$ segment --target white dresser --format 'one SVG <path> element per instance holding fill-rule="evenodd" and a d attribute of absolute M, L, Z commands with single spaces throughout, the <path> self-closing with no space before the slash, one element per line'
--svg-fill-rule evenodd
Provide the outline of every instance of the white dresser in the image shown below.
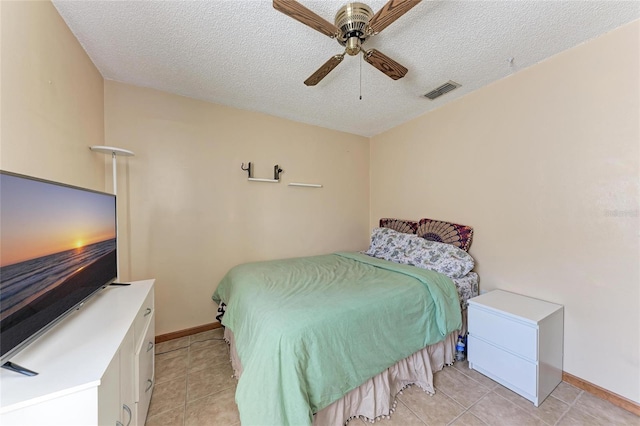
<path fill-rule="evenodd" d="M 468 319 L 468 353 L 469 367 L 489 377 L 531 401 L 537 406 L 545 399 L 562 380 L 563 352 L 563 306 L 548 302 L 500 290 L 495 290 L 469 300 Z"/>
<path fill-rule="evenodd" d="M 153 388 L 155 320 L 153 280 L 132 282 L 130 286 L 113 286 L 107 288 L 86 302 L 84 306 L 61 321 L 14 357 L 11 361 L 39 373 L 36 377 L 29 377 L 5 370 L 0 370 L 0 425 L 61 425 L 140 426 L 144 424 Z"/>

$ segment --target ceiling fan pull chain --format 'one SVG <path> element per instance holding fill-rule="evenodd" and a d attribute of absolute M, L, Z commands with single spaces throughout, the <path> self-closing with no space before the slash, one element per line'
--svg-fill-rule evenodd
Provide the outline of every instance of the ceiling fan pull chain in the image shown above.
<path fill-rule="evenodd" d="M 359 61 L 360 65 L 360 91 L 359 100 L 362 100 L 362 61 Z"/>

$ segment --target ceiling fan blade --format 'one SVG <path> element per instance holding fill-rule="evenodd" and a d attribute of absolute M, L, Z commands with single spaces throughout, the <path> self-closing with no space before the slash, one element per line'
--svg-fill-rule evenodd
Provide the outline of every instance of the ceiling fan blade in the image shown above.
<path fill-rule="evenodd" d="M 397 80 L 405 76 L 408 71 L 408 69 L 392 59 L 375 49 L 371 49 L 363 53 L 364 60 L 391 78 Z"/>
<path fill-rule="evenodd" d="M 273 7 L 277 10 L 306 25 L 332 38 L 334 38 L 339 31 L 339 29 L 333 24 L 327 21 L 295 0 L 273 0 Z"/>
<path fill-rule="evenodd" d="M 341 62 L 344 58 L 344 53 L 339 55 L 335 55 L 326 62 L 306 80 L 304 82 L 305 85 L 310 86 L 314 86 L 318 83 Z"/>
<path fill-rule="evenodd" d="M 418 4 L 421 0 L 389 0 L 370 20 L 369 25 L 376 35 L 412 8 Z"/>

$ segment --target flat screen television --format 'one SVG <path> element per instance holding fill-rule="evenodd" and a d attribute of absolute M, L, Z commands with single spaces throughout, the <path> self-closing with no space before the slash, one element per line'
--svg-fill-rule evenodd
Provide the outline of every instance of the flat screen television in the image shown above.
<path fill-rule="evenodd" d="M 101 289 L 112 283 L 117 278 L 116 237 L 116 200 L 114 195 L 29 177 L 0 170 L 0 364 L 5 364 L 10 358 Z"/>

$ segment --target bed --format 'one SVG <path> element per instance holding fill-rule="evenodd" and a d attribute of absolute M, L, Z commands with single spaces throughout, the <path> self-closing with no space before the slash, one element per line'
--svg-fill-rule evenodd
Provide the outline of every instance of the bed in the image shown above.
<path fill-rule="evenodd" d="M 225 328 L 225 339 L 229 342 L 232 364 L 238 381 L 236 400 L 243 425 L 343 425 L 356 416 L 372 420 L 390 415 L 394 409 L 396 395 L 408 385 L 415 384 L 433 394 L 432 373 L 454 362 L 454 349 L 457 336 L 465 331 L 467 298 L 477 295 L 478 277 L 472 270 L 473 260 L 467 253 L 473 232 L 470 227 L 427 219 L 416 222 L 382 218 L 379 227 L 373 230 L 369 250 L 361 253 L 344 253 L 244 264 L 232 268 L 223 279 L 212 298 L 226 309 L 221 321 Z"/>

